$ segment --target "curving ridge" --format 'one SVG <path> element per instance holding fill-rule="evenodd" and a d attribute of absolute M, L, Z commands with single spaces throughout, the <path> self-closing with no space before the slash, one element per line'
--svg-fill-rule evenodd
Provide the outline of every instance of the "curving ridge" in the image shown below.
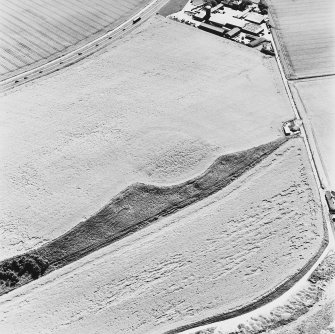
<path fill-rule="evenodd" d="M 122 238 L 140 229 L 164 216 L 171 214 L 191 204 L 201 200 L 222 189 L 263 160 L 289 139 L 281 138 L 248 150 L 221 156 L 202 174 L 195 178 L 180 184 L 161 187 L 137 183 L 130 186 L 116 196 L 103 208 L 87 220 L 80 223 L 68 232 L 43 246 L 24 255 L 40 257 L 49 262 L 49 267 L 46 272 L 47 273 L 73 262 L 88 254 Z M 17 256 L 0 263 L 0 269 L 10 262 L 21 257 Z M 16 286 L 20 286 L 32 280 L 25 277 Z M 16 287 L 4 287 L 0 294 L 6 293 Z"/>

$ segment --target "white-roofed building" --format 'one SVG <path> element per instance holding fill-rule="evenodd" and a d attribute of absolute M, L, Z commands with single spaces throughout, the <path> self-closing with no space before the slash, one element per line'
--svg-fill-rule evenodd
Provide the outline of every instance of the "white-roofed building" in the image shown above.
<path fill-rule="evenodd" d="M 232 17 L 231 16 L 223 15 L 219 13 L 215 13 L 213 14 L 212 14 L 209 20 L 209 22 L 215 25 L 220 26 L 227 26 L 243 28 L 245 26 L 245 22 L 243 20 Z"/>
<path fill-rule="evenodd" d="M 246 14 L 245 20 L 256 24 L 261 24 L 264 20 L 264 16 L 260 14 L 253 12 Z"/>

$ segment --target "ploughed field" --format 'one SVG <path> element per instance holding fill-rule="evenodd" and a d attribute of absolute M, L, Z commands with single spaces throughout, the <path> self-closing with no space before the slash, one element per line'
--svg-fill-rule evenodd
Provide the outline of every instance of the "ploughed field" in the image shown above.
<path fill-rule="evenodd" d="M 289 79 L 335 74 L 335 36 L 334 32 L 335 2 L 332 0 L 321 0 L 317 1 L 311 0 L 267 0 L 270 10 L 272 20 L 275 27 L 272 31 L 277 45 L 279 48 L 279 55 L 283 62 L 286 75 Z"/>
<path fill-rule="evenodd" d="M 73 333 L 160 333 L 219 314 L 223 314 L 250 304 L 268 293 L 303 269 L 318 252 L 324 240 L 323 216 L 316 184 L 302 139 L 296 138 L 286 142 L 259 164 L 226 187 L 218 192 L 117 242 L 8 294 L 0 297 L 0 333 L 34 333 L 38 332 Z"/>
<path fill-rule="evenodd" d="M 136 13 L 150 1 L 146 0 L 55 0 L 0 0 L 1 11 L 0 16 L 0 46 L 0 80 L 1 80 L 42 64 L 80 46 L 106 32 L 121 23 L 127 18 Z"/>
<path fill-rule="evenodd" d="M 335 90 L 335 76 L 329 76 L 331 77 L 318 78 L 307 80 L 295 81 L 290 83 L 296 100 L 299 102 L 298 106 L 302 111 L 306 113 L 307 117 L 311 124 L 312 128 L 312 134 L 315 140 L 328 177 L 328 181 L 330 189 L 335 189 L 335 151 L 334 147 L 335 139 L 335 98 L 334 94 Z"/>
<path fill-rule="evenodd" d="M 308 280 L 302 280 L 293 287 L 290 292 L 278 298 L 271 303 L 259 308 L 240 317 L 236 317 L 229 320 L 203 326 L 199 332 L 199 327 L 189 331 L 183 331 L 182 334 L 206 334 L 210 333 L 227 334 L 258 334 L 262 333 L 281 334 L 329 334 L 334 333 L 335 325 L 335 251 L 330 250 L 313 272 L 309 275 Z"/>
<path fill-rule="evenodd" d="M 294 117 L 277 68 L 276 61 L 254 50 L 158 16 L 147 22 L 120 42 L 65 70 L 10 91 L 2 99 L 0 134 L 2 163 L 0 167 L 0 258 L 4 259 L 41 245 L 63 234 L 98 211 L 117 194 L 132 184 L 138 182 L 160 185 L 177 184 L 196 176 L 208 168 L 217 157 L 270 142 L 282 136 L 281 123 Z"/>

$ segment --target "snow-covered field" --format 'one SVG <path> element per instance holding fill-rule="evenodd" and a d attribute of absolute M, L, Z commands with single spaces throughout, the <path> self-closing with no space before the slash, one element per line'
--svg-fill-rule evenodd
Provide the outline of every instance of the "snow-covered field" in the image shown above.
<path fill-rule="evenodd" d="M 299 271 L 316 254 L 322 243 L 324 235 L 322 211 L 319 200 L 318 191 L 302 139 L 298 138 L 289 141 L 251 170 L 219 192 L 128 237 L 8 294 L 0 297 L 0 333 L 111 333 L 115 334 L 132 333 L 140 334 L 161 333 L 165 330 L 219 313 L 227 312 L 245 305 L 259 298 Z"/>
<path fill-rule="evenodd" d="M 271 141 L 281 136 L 281 122 L 293 117 L 289 103 L 274 59 L 235 43 L 157 16 L 116 45 L 112 45 L 100 53 L 58 73 L 9 92 L 1 99 L 0 126 L 1 133 L 0 200 L 0 257 L 5 258 L 37 246 L 62 234 L 101 208 L 116 194 L 133 182 L 168 184 L 177 183 L 203 172 L 219 155 L 249 148 Z"/>

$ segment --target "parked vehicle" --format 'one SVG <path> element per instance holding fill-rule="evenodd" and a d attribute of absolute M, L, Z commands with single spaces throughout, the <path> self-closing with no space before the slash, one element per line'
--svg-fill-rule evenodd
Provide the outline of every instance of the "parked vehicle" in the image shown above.
<path fill-rule="evenodd" d="M 333 191 L 326 191 L 325 195 L 329 210 L 329 211 L 331 214 L 335 214 L 335 192 Z"/>
<path fill-rule="evenodd" d="M 266 42 L 268 43 L 264 43 L 262 47 L 261 52 L 268 55 L 274 56 L 275 54 L 273 47 L 271 42 Z"/>
<path fill-rule="evenodd" d="M 137 17 L 133 19 L 133 24 L 134 24 L 138 23 L 141 19 L 141 17 Z"/>

